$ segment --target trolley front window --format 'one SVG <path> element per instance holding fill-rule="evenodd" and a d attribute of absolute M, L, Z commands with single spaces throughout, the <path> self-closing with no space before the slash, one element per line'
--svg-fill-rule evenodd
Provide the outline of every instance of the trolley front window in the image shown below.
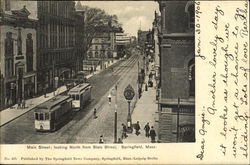
<path fill-rule="evenodd" d="M 39 115 L 39 120 L 44 120 L 44 115 L 45 114 L 41 113 Z"/>
<path fill-rule="evenodd" d="M 45 113 L 45 120 L 49 120 L 49 113 Z"/>
<path fill-rule="evenodd" d="M 38 120 L 38 116 L 39 117 L 37 112 L 36 114 L 35 112 L 35 120 Z"/>
<path fill-rule="evenodd" d="M 76 100 L 79 100 L 79 95 L 76 95 Z"/>

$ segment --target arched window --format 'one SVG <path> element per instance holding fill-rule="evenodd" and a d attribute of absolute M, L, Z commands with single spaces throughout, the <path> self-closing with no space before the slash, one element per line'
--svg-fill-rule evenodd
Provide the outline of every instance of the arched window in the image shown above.
<path fill-rule="evenodd" d="M 190 60 L 188 64 L 188 72 L 189 88 L 189 96 L 195 96 L 195 62 L 194 58 Z"/>
<path fill-rule="evenodd" d="M 21 34 L 21 30 L 19 27 L 18 31 L 17 42 L 17 53 L 18 55 L 22 55 L 22 41 Z"/>
<path fill-rule="evenodd" d="M 12 33 L 11 32 L 7 32 L 6 34 L 5 43 L 5 56 L 13 56 L 13 44 Z"/>
<path fill-rule="evenodd" d="M 95 58 L 98 58 L 98 52 L 96 50 L 95 54 Z"/>
<path fill-rule="evenodd" d="M 32 35 L 30 32 L 28 35 L 27 33 L 26 46 L 26 54 L 27 68 L 27 72 L 33 71 L 33 42 Z"/>
<path fill-rule="evenodd" d="M 195 22 L 194 7 L 194 1 L 188 1 L 185 8 L 185 11 L 188 15 L 188 25 L 190 29 L 194 29 Z"/>
<path fill-rule="evenodd" d="M 6 56 L 5 61 L 5 75 L 6 77 L 10 77 L 13 76 L 14 72 L 14 68 L 13 64 L 14 66 L 13 51 L 13 41 L 12 34 L 11 32 L 7 32 L 6 34 L 5 43 L 5 58 Z"/>

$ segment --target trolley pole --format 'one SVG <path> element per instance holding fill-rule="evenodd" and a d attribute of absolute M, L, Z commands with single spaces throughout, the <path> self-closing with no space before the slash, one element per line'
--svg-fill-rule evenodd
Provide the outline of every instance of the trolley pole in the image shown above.
<path fill-rule="evenodd" d="M 177 116 L 177 142 L 179 142 L 179 120 L 180 106 L 180 99 L 178 96 L 178 103 Z"/>

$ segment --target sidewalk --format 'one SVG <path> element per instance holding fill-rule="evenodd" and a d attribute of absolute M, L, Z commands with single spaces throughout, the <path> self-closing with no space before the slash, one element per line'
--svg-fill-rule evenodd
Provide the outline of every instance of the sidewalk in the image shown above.
<path fill-rule="evenodd" d="M 157 105 L 158 107 L 156 100 L 155 101 L 156 95 L 155 82 L 153 79 L 154 87 L 152 87 L 148 88 L 148 91 L 145 91 L 145 85 L 144 88 L 144 92 L 143 92 L 141 97 L 137 102 L 136 106 L 132 114 L 132 121 L 134 125 L 138 120 L 140 124 L 140 135 L 135 135 L 135 131 L 134 129 L 132 134 L 128 134 L 128 137 L 125 139 L 123 139 L 123 143 L 151 143 L 151 139 L 146 137 L 145 136 L 144 126 L 149 122 L 150 127 L 153 126 L 157 133 L 158 125 L 159 124 L 155 122 L 157 118 Z M 158 138 L 156 135 L 156 142 Z"/>
<path fill-rule="evenodd" d="M 45 99 L 44 95 L 34 98 L 26 100 L 26 104 L 24 110 L 23 108 L 17 109 L 17 104 L 16 104 L 13 106 L 1 111 L 0 114 L 0 126 L 2 126 L 19 117 L 31 110 L 38 105 L 54 97 L 54 96 L 53 92 L 46 94 L 46 98 Z M 55 92 L 56 95 L 60 94 L 65 91 L 66 91 L 66 86 L 61 86 L 63 87 L 59 87 Z"/>
<path fill-rule="evenodd" d="M 30 111 L 35 107 L 40 104 L 54 97 L 54 92 L 52 92 L 46 94 L 46 98 L 45 99 L 44 95 L 34 98 L 26 100 L 26 104 L 24 110 L 23 108 L 17 109 L 17 104 L 16 104 L 13 106 L 8 108 L 1 111 L 0 112 L 0 127 L 16 119 L 21 116 Z M 66 86 L 60 86 L 55 92 L 56 95 L 58 95 L 66 91 Z M 99 70 L 85 77 L 88 79 L 93 76 L 93 75 L 98 74 L 104 70 Z M 108 67 L 114 64 L 120 60 L 114 60 L 112 64 L 112 62 L 109 63 Z"/>

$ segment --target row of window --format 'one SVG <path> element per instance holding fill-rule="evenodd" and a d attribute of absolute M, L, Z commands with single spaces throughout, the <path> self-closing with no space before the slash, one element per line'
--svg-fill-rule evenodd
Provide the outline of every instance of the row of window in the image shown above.
<path fill-rule="evenodd" d="M 6 77 L 10 77 L 14 75 L 14 56 L 13 58 L 14 49 L 13 51 L 14 45 L 14 40 L 12 37 L 12 32 L 7 32 L 6 35 L 6 37 L 4 41 L 5 49 L 5 75 Z M 33 43 L 32 34 L 30 33 L 27 34 L 26 43 L 26 56 L 27 72 L 33 71 Z M 19 28 L 18 32 L 17 47 L 18 56 L 22 54 L 22 42 L 21 35 L 21 31 Z"/>
<path fill-rule="evenodd" d="M 58 25 L 54 22 L 52 22 L 49 24 L 50 28 L 50 34 L 49 36 L 48 29 L 48 25 L 41 25 L 40 28 L 40 47 L 43 48 L 51 47 L 55 48 L 60 47 L 58 48 L 66 47 L 70 46 L 71 47 L 75 45 L 76 38 L 78 34 L 75 33 L 75 27 L 71 27 L 62 25 Z M 50 46 L 48 40 L 48 39 L 48 35 L 50 38 Z"/>
<path fill-rule="evenodd" d="M 38 8 L 39 12 L 44 13 L 53 14 L 51 15 L 61 16 L 67 18 L 71 17 L 73 12 L 74 12 L 74 8 L 73 4 L 69 2 L 65 2 L 61 1 L 62 2 L 52 1 L 38 1 Z"/>
<path fill-rule="evenodd" d="M 80 52 L 76 53 L 69 52 L 69 53 L 64 52 L 56 53 L 56 52 L 54 53 L 50 52 L 52 53 L 47 53 L 41 54 L 40 59 L 38 61 L 38 65 L 41 66 L 48 65 L 52 65 L 54 61 L 56 63 L 54 64 L 62 63 L 60 62 L 64 62 L 66 63 L 70 61 L 75 60 L 82 55 L 81 54 Z"/>
<path fill-rule="evenodd" d="M 70 94 L 70 97 L 74 100 L 79 100 L 81 98 L 82 100 L 83 96 L 84 93 L 79 94 L 81 95 L 77 94 Z M 89 87 L 87 88 L 85 88 L 84 92 L 86 92 L 90 90 L 92 88 Z"/>
<path fill-rule="evenodd" d="M 49 120 L 50 118 L 49 117 L 49 113 L 35 113 L 35 120 Z"/>

